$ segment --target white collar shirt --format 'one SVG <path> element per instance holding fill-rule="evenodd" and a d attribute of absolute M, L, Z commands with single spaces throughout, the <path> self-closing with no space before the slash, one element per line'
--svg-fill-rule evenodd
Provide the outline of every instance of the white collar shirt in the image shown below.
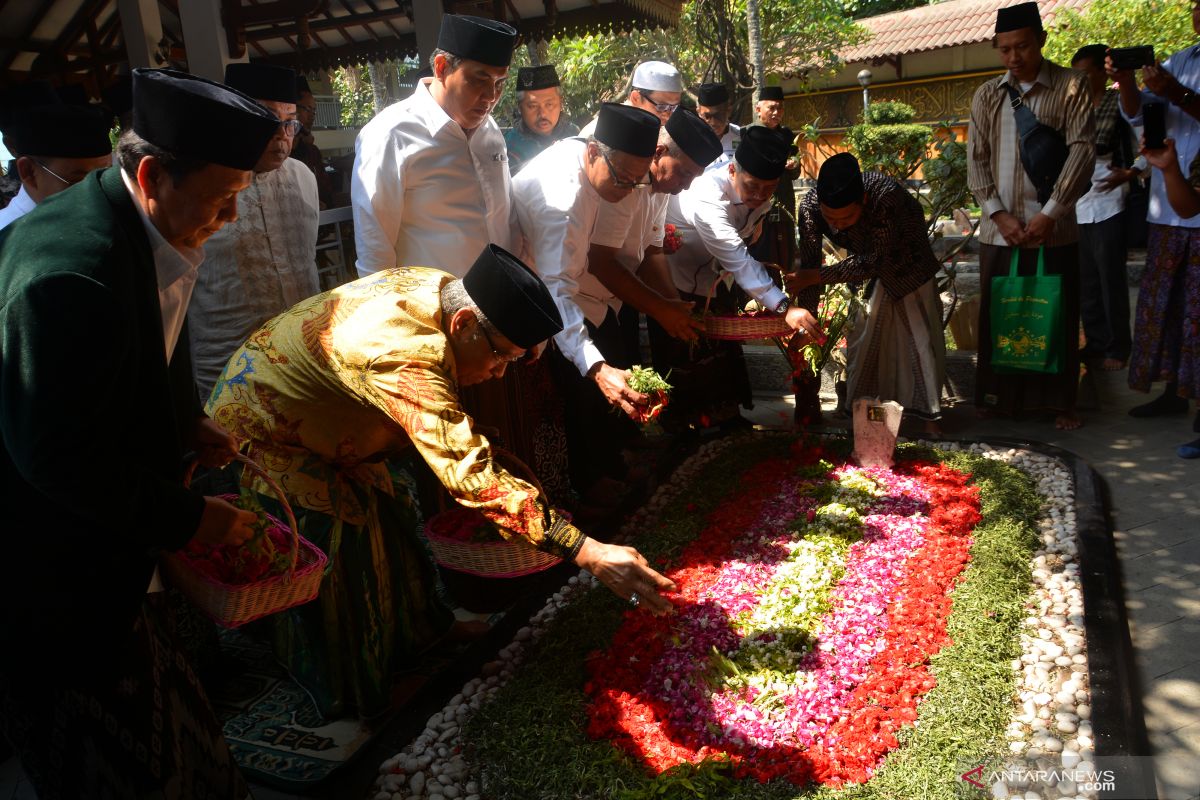
<path fill-rule="evenodd" d="M 740 143 L 741 127 L 730 122 L 720 140 L 724 151 L 705 168 L 705 172 L 717 169 L 723 168 L 734 159 L 737 147 Z"/>
<path fill-rule="evenodd" d="M 177 249 L 165 240 L 141 206 L 135 187 L 127 174 L 122 170 L 122 178 L 141 219 L 149 240 L 155 268 L 163 329 L 166 361 L 170 363 L 182 329 L 200 265 L 204 259 L 204 250 L 197 248 Z"/>
<path fill-rule="evenodd" d="M 1141 103 L 1153 102 L 1166 103 L 1166 135 L 1174 140 L 1179 163 L 1185 169 L 1200 152 L 1200 123 L 1174 104 L 1166 102 L 1163 98 L 1144 90 L 1141 93 Z M 1200 228 L 1200 215 L 1184 218 L 1174 211 L 1168 199 L 1165 182 L 1159 169 L 1153 168 L 1147 218 L 1149 223 L 1188 228 Z M 1162 63 L 1163 68 L 1177 79 L 1183 86 L 1195 90 L 1200 88 L 1200 43 L 1175 53 Z M 1140 127 L 1143 123 L 1140 105 L 1137 115 L 1129 117 L 1121 107 L 1122 116 L 1133 126 Z"/>
<path fill-rule="evenodd" d="M 319 278 L 315 261 L 319 211 L 318 188 L 314 174 L 301 162 L 288 157 L 278 169 L 254 175 L 250 186 L 238 195 L 238 220 L 224 226 L 204 244 L 205 261 L 189 306 L 189 339 L 197 387 L 205 400 L 231 356 L 263 323 L 319 292 Z"/>
<path fill-rule="evenodd" d="M 617 249 L 616 257 L 620 264 L 634 273 L 641 264 L 647 250 L 652 246 L 659 247 L 663 245 L 667 208 L 671 198 L 669 194 L 652 192 L 648 186 L 637 189 L 617 203 L 606 203 L 601 206 L 597 218 L 596 229 L 600 235 L 611 236 L 622 228 L 627 230 L 624 240 Z M 613 296 L 614 309 L 620 309 L 621 301 Z M 600 243 L 593 237 L 593 243 Z"/>
<path fill-rule="evenodd" d="M 739 199 L 728 170 L 713 170 L 697 178 L 688 189 L 672 199 L 668 207 L 666 222 L 674 225 L 682 241 L 679 250 L 667 256 L 675 286 L 681 292 L 708 297 L 713 295 L 716 282 L 722 270 L 731 274 L 739 286 L 766 308 L 774 309 L 786 296 L 772 281 L 763 264 L 749 254 L 747 243 L 758 224 L 771 208 L 770 200 L 752 209 Z"/>
<path fill-rule="evenodd" d="M 431 266 L 462 277 L 488 243 L 493 243 L 511 251 L 517 251 L 511 205 L 511 186 L 506 145 L 499 127 L 490 116 L 469 134 L 445 112 L 430 93 L 430 79 L 423 79 L 410 97 L 387 107 L 366 124 L 358 136 L 350 190 L 359 276 L 398 266 Z"/>
<path fill-rule="evenodd" d="M 1076 202 L 1076 220 L 1078 224 L 1094 224 L 1114 217 L 1124 209 L 1126 197 L 1130 187 L 1126 183 L 1112 190 L 1102 191 L 1100 185 L 1112 171 L 1112 157 L 1110 153 L 1096 159 L 1091 186 L 1088 192 Z"/>
<path fill-rule="evenodd" d="M 17 219 L 27 214 L 35 208 L 37 204 L 32 199 L 26 191 L 25 187 L 22 185 L 19 191 L 12 199 L 7 206 L 0 210 L 0 231 Z"/>
<path fill-rule="evenodd" d="M 583 170 L 587 143 L 575 137 L 555 143 L 526 164 L 513 181 L 513 200 L 520 229 L 526 243 L 526 258 L 546 284 L 563 319 L 564 329 L 554 337 L 556 346 L 585 376 L 595 363 L 607 360 L 588 335 L 585 320 L 597 326 L 602 324 L 610 308 L 619 308 L 620 303 L 588 269 L 588 250 L 593 243 L 618 249 L 625 243 L 629 218 L 614 214 L 603 231 L 596 225 L 600 207 L 610 205 L 592 187 Z"/>

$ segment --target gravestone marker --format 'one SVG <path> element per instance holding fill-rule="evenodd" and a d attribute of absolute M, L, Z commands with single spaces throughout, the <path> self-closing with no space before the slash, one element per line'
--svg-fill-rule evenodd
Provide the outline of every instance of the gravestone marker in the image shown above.
<path fill-rule="evenodd" d="M 891 468 L 894 464 L 894 451 L 904 408 L 893 400 L 882 404 L 876 398 L 857 398 L 853 403 L 854 436 L 855 442 L 853 457 L 860 466 Z"/>

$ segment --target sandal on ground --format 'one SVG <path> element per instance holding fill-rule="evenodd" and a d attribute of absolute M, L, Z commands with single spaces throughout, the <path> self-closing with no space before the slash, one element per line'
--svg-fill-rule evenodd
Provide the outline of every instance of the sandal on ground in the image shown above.
<path fill-rule="evenodd" d="M 1189 443 L 1181 445 L 1177 448 L 1177 453 L 1180 458 L 1189 459 L 1193 459 L 1200 458 L 1200 438 Z"/>

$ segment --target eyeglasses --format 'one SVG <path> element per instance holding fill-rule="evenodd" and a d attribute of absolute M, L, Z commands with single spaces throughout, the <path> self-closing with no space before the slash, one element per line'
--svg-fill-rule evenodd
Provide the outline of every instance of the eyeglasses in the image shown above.
<path fill-rule="evenodd" d="M 658 112 L 669 114 L 673 112 L 680 107 L 681 103 L 662 103 L 656 102 L 650 97 L 650 93 L 646 90 L 638 89 L 639 92 L 646 101 L 655 107 Z"/>
<path fill-rule="evenodd" d="M 57 174 L 40 161 L 33 159 L 34 161 L 41 169 L 67 186 L 72 186 L 82 180 L 82 176 L 74 180 L 69 180 Z"/>
<path fill-rule="evenodd" d="M 302 123 L 294 119 L 290 120 L 282 121 L 280 125 L 281 129 L 286 136 L 293 137 L 298 134 L 302 127 Z"/>
<path fill-rule="evenodd" d="M 650 181 L 648 179 L 631 181 L 626 180 L 619 177 L 608 155 L 602 152 L 601 155 L 608 168 L 611 179 L 615 187 L 622 188 L 635 188 L 649 185 Z"/>
<path fill-rule="evenodd" d="M 492 338 L 488 332 L 487 328 L 482 323 L 478 326 L 482 332 L 497 363 L 506 365 L 520 360 L 527 354 L 524 351 L 518 354 L 507 356 L 502 354 L 498 351 Z"/>

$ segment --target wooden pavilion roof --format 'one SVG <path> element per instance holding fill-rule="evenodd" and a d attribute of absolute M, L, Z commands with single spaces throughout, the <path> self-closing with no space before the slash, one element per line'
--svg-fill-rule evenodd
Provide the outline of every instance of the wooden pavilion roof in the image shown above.
<path fill-rule="evenodd" d="M 338 66 L 417 56 L 417 48 L 411 0 L 220 0 L 231 52 L 243 47 L 251 59 L 284 65 L 309 73 Z M 94 98 L 128 62 L 116 0 L 0 0 L 0 87 L 32 78 L 46 78 L 60 84 L 83 83 Z M 446 12 L 478 14 L 512 23 L 526 42 L 604 32 L 669 27 L 677 24 L 684 0 L 442 0 Z M 187 66 L 178 0 L 158 0 L 164 36 L 160 49 L 165 65 Z"/>

